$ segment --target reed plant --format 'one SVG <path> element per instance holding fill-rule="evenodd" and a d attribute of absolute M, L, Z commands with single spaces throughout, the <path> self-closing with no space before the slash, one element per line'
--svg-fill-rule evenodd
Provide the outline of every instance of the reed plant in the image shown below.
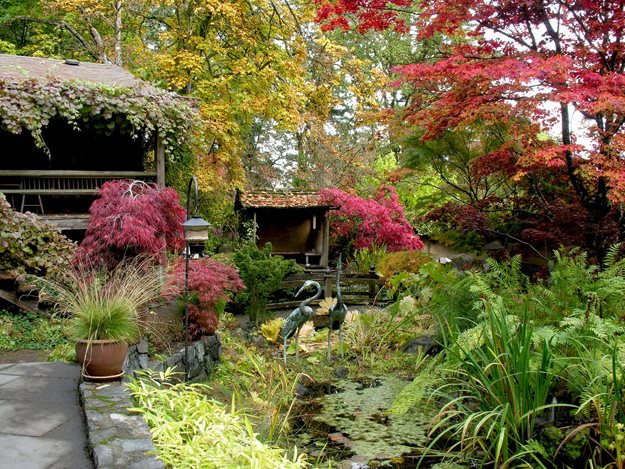
<path fill-rule="evenodd" d="M 431 431 L 432 439 L 430 449 L 443 444 L 450 453 L 459 451 L 481 466 L 491 464 L 495 467 L 508 467 L 512 465 L 532 464 L 542 467 L 547 456 L 543 448 L 536 440 L 536 422 L 547 415 L 550 408 L 565 405 L 551 403 L 550 399 L 555 379 L 554 368 L 554 356 L 548 341 L 543 341 L 538 347 L 533 342 L 533 327 L 527 319 L 508 315 L 501 298 L 490 298 L 485 304 L 485 326 L 480 331 L 481 336 L 478 341 L 464 344 L 459 339 L 447 351 L 454 366 L 446 371 L 449 380 L 434 391 L 437 398 L 443 400 L 444 404 L 439 411 Z"/>

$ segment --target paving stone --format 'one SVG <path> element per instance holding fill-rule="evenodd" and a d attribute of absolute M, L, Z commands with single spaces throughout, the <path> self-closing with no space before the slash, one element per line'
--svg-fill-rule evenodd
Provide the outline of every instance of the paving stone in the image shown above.
<path fill-rule="evenodd" d="M 12 365 L 10 368 L 1 370 L 3 374 L 8 374 L 35 377 L 44 377 L 69 379 L 73 380 L 77 385 L 79 378 L 79 366 L 67 364 L 60 362 L 33 362 L 29 363 L 21 363 Z"/>
<path fill-rule="evenodd" d="M 79 468 L 81 469 L 86 466 L 59 465 L 67 462 L 73 450 L 73 442 L 49 438 L 0 434 L 0 447 L 2 451 L 0 462 L 0 468 L 11 469 L 15 468 L 32 469 L 41 469 L 53 467 Z"/>
<path fill-rule="evenodd" d="M 77 388 L 80 372 L 79 367 L 60 363 L 24 363 L 0 367 L 0 429 L 0 468 L 40 469 L 92 468 L 93 464 L 86 449 L 86 433 L 78 397 Z"/>
<path fill-rule="evenodd" d="M 19 378 L 19 376 L 17 375 L 2 375 L 4 374 L 0 375 L 0 390 L 2 385 Z"/>
<path fill-rule="evenodd" d="M 79 406 L 69 411 L 61 406 L 57 407 L 36 401 L 30 402 L 17 402 L 13 400 L 0 400 L 0 433 L 34 437 L 43 436 L 61 425 L 71 419 L 72 415 L 80 412 Z"/>

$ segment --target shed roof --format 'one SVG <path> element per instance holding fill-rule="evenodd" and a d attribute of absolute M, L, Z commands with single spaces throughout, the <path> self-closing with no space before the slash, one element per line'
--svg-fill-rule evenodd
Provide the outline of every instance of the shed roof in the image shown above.
<path fill-rule="evenodd" d="M 239 192 L 237 197 L 238 201 L 238 205 L 245 209 L 250 208 L 278 208 L 282 209 L 289 208 L 331 208 L 328 204 L 322 202 L 321 198 L 318 192 L 308 191 L 279 191 L 255 191 Z"/>
<path fill-rule="evenodd" d="M 64 81 L 69 81 L 73 80 L 107 85 L 115 87 L 151 87 L 147 83 L 135 77 L 129 72 L 118 65 L 82 62 L 77 65 L 71 65 L 60 59 L 56 59 L 0 54 L 0 79 L 19 81 L 34 79 L 38 81 L 47 81 L 53 79 L 58 79 Z"/>

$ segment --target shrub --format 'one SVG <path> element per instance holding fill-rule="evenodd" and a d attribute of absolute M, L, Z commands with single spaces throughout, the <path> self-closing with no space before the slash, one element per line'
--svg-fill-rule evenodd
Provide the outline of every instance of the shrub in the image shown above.
<path fill-rule="evenodd" d="M 271 256 L 272 245 L 267 242 L 264 247 L 260 249 L 253 244 L 246 244 L 234 254 L 233 259 L 239 271 L 240 276 L 246 286 L 246 290 L 238 295 L 235 299 L 240 305 L 246 307 L 251 322 L 260 323 L 269 317 L 266 308 L 272 293 L 279 289 L 282 281 L 286 275 L 299 270 L 294 260 L 286 260 L 280 256 Z"/>
<path fill-rule="evenodd" d="M 124 259 L 139 256 L 148 256 L 161 265 L 165 262 L 165 249 L 184 250 L 184 235 L 182 225 L 185 218 L 185 212 L 180 205 L 178 195 L 172 188 L 159 188 L 155 185 L 140 181 L 122 180 L 105 182 L 100 191 L 99 197 L 90 208 L 90 222 L 84 239 L 79 248 L 76 258 L 77 263 L 84 262 L 96 266 L 102 266 L 112 269 Z"/>
<path fill-rule="evenodd" d="M 419 273 L 421 267 L 427 263 L 432 261 L 431 257 L 425 252 L 417 250 L 411 250 L 409 251 L 400 251 L 387 254 L 381 259 L 377 266 L 377 270 L 384 278 L 388 279 L 402 272 L 411 273 Z"/>
<path fill-rule="evenodd" d="M 44 222 L 34 214 L 14 212 L 4 195 L 0 193 L 0 268 L 7 269 L 9 274 L 17 276 L 23 274 L 30 274 L 43 276 L 57 272 L 69 264 L 76 248 L 75 244 L 70 241 L 62 235 L 52 226 Z"/>
<path fill-rule="evenodd" d="M 372 199 L 367 199 L 347 193 L 339 189 L 321 189 L 320 194 L 324 203 L 338 208 L 330 212 L 330 221 L 332 228 L 330 235 L 330 241 L 334 249 L 349 254 L 356 249 L 369 248 L 373 246 L 385 246 L 388 251 L 396 251 L 408 249 L 421 249 L 423 244 L 405 217 L 402 206 L 394 189 L 389 186 L 382 186 L 374 194 Z"/>
<path fill-rule="evenodd" d="M 233 294 L 245 289 L 244 285 L 234 268 L 209 258 L 189 259 L 188 286 L 190 294 L 190 303 L 188 307 L 189 321 L 189 335 L 192 340 L 208 334 L 213 334 L 216 330 L 219 316 L 226 304 L 231 299 Z M 185 286 L 185 260 L 182 258 L 177 261 L 169 277 L 168 282 L 175 290 L 177 294 L 183 294 Z"/>

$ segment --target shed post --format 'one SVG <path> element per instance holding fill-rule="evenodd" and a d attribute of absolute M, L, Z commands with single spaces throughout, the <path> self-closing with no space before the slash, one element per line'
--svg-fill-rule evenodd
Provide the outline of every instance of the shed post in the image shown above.
<path fill-rule="evenodd" d="M 165 187 L 165 155 L 164 146 L 163 142 L 162 137 L 157 131 L 156 137 L 155 154 L 155 159 L 157 186 L 161 188 Z"/>
<path fill-rule="evenodd" d="M 321 266 L 328 267 L 329 261 L 329 218 L 327 210 L 323 216 L 323 226 L 322 251 L 322 255 L 320 261 Z"/>

